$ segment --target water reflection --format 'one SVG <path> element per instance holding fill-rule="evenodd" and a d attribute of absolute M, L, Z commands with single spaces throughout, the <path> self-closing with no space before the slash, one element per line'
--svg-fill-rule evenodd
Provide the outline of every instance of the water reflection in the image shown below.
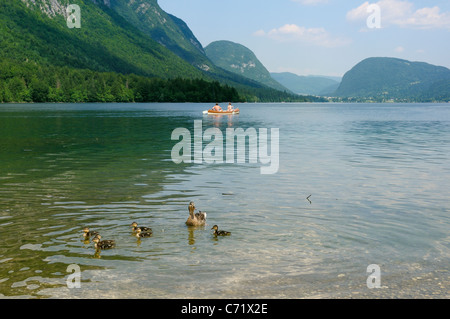
<path fill-rule="evenodd" d="M 239 121 L 239 115 L 227 115 L 214 114 L 210 115 L 206 115 L 204 116 L 204 120 L 208 123 L 212 122 L 212 126 L 213 126 L 220 129 L 228 127 L 228 128 L 237 127 L 238 127 Z"/>
<path fill-rule="evenodd" d="M 36 271 L 44 278 L 52 278 L 56 272 L 59 279 L 64 278 L 65 272 L 61 262 L 77 263 L 91 269 L 89 258 L 116 260 L 139 260 L 140 256 L 133 256 L 130 252 L 120 249 L 114 253 L 97 253 L 91 242 L 80 240 L 82 226 L 89 224 L 108 233 L 116 228 L 116 235 L 128 248 L 128 240 L 122 240 L 122 224 L 131 222 L 124 215 L 144 213 L 154 207 L 140 200 L 140 196 L 161 191 L 168 175 L 183 171 L 187 165 L 177 166 L 166 160 L 171 148 L 170 130 L 178 126 L 191 124 L 187 119 L 158 118 L 155 122 L 155 111 L 145 111 L 138 114 L 128 111 L 117 112 L 106 109 L 59 111 L 60 106 L 49 106 L 46 110 L 37 112 L 19 107 L 9 112 L 1 111 L 0 116 L 0 161 L 0 204 L 9 217 L 7 223 L 0 224 L 0 239 L 2 243 L 0 250 L 0 279 L 3 283 L 0 289 L 0 294 L 9 295 L 22 294 L 20 282 L 29 277 Z M 40 290 L 46 286 L 43 281 L 41 288 L 36 287 L 27 292 L 37 297 Z M 10 237 L 9 228 L 14 228 L 17 238 Z M 53 264 L 56 255 L 60 261 Z M 17 272 L 16 268 L 30 270 Z M 142 244 L 137 240 L 138 247 Z"/>
<path fill-rule="evenodd" d="M 448 266 L 448 211 L 450 126 L 445 117 L 426 114 L 426 118 L 403 119 L 405 110 L 389 106 L 380 111 L 364 106 L 276 105 L 244 107 L 240 116 L 202 117 L 202 106 L 190 105 L 162 106 L 131 106 L 129 111 L 118 106 L 81 106 L 80 111 L 70 104 L 67 111 L 55 110 L 64 106 L 49 105 L 37 113 L 21 106 L 0 113 L 0 284 L 0 296 L 49 297 L 71 297 L 75 295 L 65 285 L 67 264 L 81 265 L 84 296 L 97 298 L 100 290 L 105 297 L 183 297 L 193 292 L 200 297 L 268 297 L 348 296 L 366 282 L 366 266 L 374 262 L 383 263 L 383 271 L 389 274 L 390 295 L 399 292 L 411 275 L 403 270 L 415 271 L 414 278 L 433 274 L 445 288 L 449 280 L 438 274 Z M 194 120 L 203 119 L 204 127 L 280 128 L 281 165 L 279 173 L 272 176 L 260 176 L 259 169 L 246 165 L 175 165 L 170 158 L 172 130 L 178 127 L 192 129 Z M 225 225 L 234 235 L 226 239 L 215 238 L 208 227 L 186 227 L 187 204 L 193 199 L 207 212 L 210 224 Z M 97 252 L 91 242 L 82 240 L 82 229 L 87 225 L 119 244 L 114 250 Z M 130 224 L 135 220 L 153 228 L 154 237 L 140 239 L 130 234 Z M 420 282 L 430 296 L 435 292 L 443 296 L 442 290 Z M 210 282 L 224 282 L 226 289 L 215 291 Z M 422 296 L 415 282 L 411 286 L 412 296 Z"/>
<path fill-rule="evenodd" d="M 345 136 L 348 144 L 353 148 L 355 157 L 364 159 L 368 157 L 391 161 L 391 164 L 396 163 L 411 164 L 417 161 L 431 160 L 436 159 L 441 160 L 446 157 L 445 149 L 441 149 L 443 145 L 447 145 L 450 140 L 449 134 L 445 134 L 450 130 L 448 125 L 444 124 L 446 122 L 430 121 L 357 121 L 350 124 Z"/>
<path fill-rule="evenodd" d="M 205 230 L 205 226 L 186 226 L 186 227 L 188 231 L 188 244 L 191 246 L 195 244 L 196 242 L 196 232 L 202 232 Z"/>

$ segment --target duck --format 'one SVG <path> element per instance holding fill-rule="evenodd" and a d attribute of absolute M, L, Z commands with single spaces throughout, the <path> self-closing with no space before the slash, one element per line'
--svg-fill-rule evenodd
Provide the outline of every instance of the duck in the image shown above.
<path fill-rule="evenodd" d="M 151 230 L 149 231 L 144 232 L 139 228 L 137 228 L 135 236 L 138 238 L 140 238 L 151 237 L 153 234 Z"/>
<path fill-rule="evenodd" d="M 152 232 L 152 229 L 148 227 L 139 226 L 138 228 L 138 225 L 136 222 L 134 222 L 131 224 L 131 228 L 132 227 L 134 232 L 138 232 L 136 231 L 139 229 L 143 232 Z"/>
<path fill-rule="evenodd" d="M 92 241 L 95 243 L 95 247 L 97 250 L 100 249 L 110 249 L 115 247 L 115 241 L 113 240 L 106 240 L 100 241 L 101 237 L 100 235 L 96 235 Z"/>
<path fill-rule="evenodd" d="M 194 202 L 191 201 L 188 207 L 189 211 L 189 216 L 186 222 L 186 225 L 191 226 L 204 226 L 206 223 L 206 216 L 207 214 L 205 212 L 199 211 L 199 213 L 194 214 L 195 209 L 195 205 Z"/>
<path fill-rule="evenodd" d="M 95 231 L 89 231 L 91 230 L 87 227 L 86 226 L 83 230 L 84 234 L 83 232 L 83 237 L 85 237 L 85 239 L 99 235 L 99 233 Z"/>
<path fill-rule="evenodd" d="M 215 225 L 210 229 L 214 230 L 214 233 L 212 233 L 216 236 L 227 236 L 231 235 L 231 232 L 220 230 L 218 230 L 218 226 L 216 225 Z"/>

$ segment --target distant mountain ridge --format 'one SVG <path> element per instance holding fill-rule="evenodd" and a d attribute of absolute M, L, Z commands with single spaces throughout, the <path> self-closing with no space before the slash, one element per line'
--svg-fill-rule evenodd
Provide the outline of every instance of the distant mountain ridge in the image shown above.
<path fill-rule="evenodd" d="M 303 76 L 297 75 L 293 73 L 287 72 L 282 73 L 271 73 L 271 76 L 277 81 L 289 89 L 293 92 L 297 94 L 318 95 L 330 95 L 334 93 L 338 87 L 340 82 L 340 77 L 312 76 Z"/>
<path fill-rule="evenodd" d="M 422 62 L 413 62 L 397 58 L 381 57 L 374 57 L 363 60 L 345 74 L 340 85 L 334 94 L 339 97 L 371 98 L 385 100 L 393 99 L 398 100 L 431 101 L 446 101 L 450 100 L 450 69 L 441 66 L 437 66 Z"/>
<path fill-rule="evenodd" d="M 214 41 L 205 47 L 206 56 L 216 65 L 226 70 L 243 76 L 275 89 L 283 91 L 289 91 L 287 88 L 272 78 L 269 72 L 252 51 L 243 45 L 229 41 Z"/>

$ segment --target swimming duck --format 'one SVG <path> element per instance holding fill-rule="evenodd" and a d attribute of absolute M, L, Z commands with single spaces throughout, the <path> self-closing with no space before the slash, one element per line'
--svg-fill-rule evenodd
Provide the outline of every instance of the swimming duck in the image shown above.
<path fill-rule="evenodd" d="M 99 233 L 95 231 L 90 231 L 88 227 L 85 227 L 83 230 L 84 234 L 83 232 L 83 237 L 85 237 L 85 239 L 89 239 L 87 238 L 93 237 L 97 235 L 99 235 Z"/>
<path fill-rule="evenodd" d="M 213 235 L 214 234 L 216 236 L 227 236 L 231 235 L 231 232 L 220 230 L 218 230 L 218 226 L 216 225 L 214 225 L 211 229 L 215 230 L 214 231 Z"/>
<path fill-rule="evenodd" d="M 152 237 L 151 236 L 153 235 L 151 230 L 149 231 L 144 232 L 139 228 L 137 228 L 135 236 L 138 238 Z"/>
<path fill-rule="evenodd" d="M 131 228 L 132 227 L 134 232 L 138 232 L 136 231 L 139 229 L 143 232 L 152 232 L 152 229 L 148 227 L 139 226 L 138 228 L 138 225 L 136 222 L 134 222 L 131 224 Z"/>
<path fill-rule="evenodd" d="M 206 223 L 206 213 L 204 212 L 199 211 L 199 213 L 194 214 L 195 209 L 195 205 L 194 202 L 191 201 L 188 208 L 189 210 L 189 216 L 186 222 L 186 225 L 191 226 L 204 226 Z"/>
<path fill-rule="evenodd" d="M 95 248 L 98 249 L 110 249 L 115 247 L 115 241 L 113 240 L 106 240 L 100 241 L 101 237 L 100 235 L 96 235 L 92 241 L 95 243 Z"/>

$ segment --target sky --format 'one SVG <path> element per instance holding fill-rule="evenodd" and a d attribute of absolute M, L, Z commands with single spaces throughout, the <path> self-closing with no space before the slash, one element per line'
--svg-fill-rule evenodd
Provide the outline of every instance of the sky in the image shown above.
<path fill-rule="evenodd" d="M 371 57 L 394 57 L 414 61 L 421 61 L 450 68 L 450 0 L 383 0 L 377 1 L 347 0 L 157 0 L 163 10 L 185 21 L 204 47 L 213 41 L 226 40 L 242 44 L 252 50 L 270 72 L 290 72 L 300 75 L 315 75 L 342 76 L 363 59 Z"/>

